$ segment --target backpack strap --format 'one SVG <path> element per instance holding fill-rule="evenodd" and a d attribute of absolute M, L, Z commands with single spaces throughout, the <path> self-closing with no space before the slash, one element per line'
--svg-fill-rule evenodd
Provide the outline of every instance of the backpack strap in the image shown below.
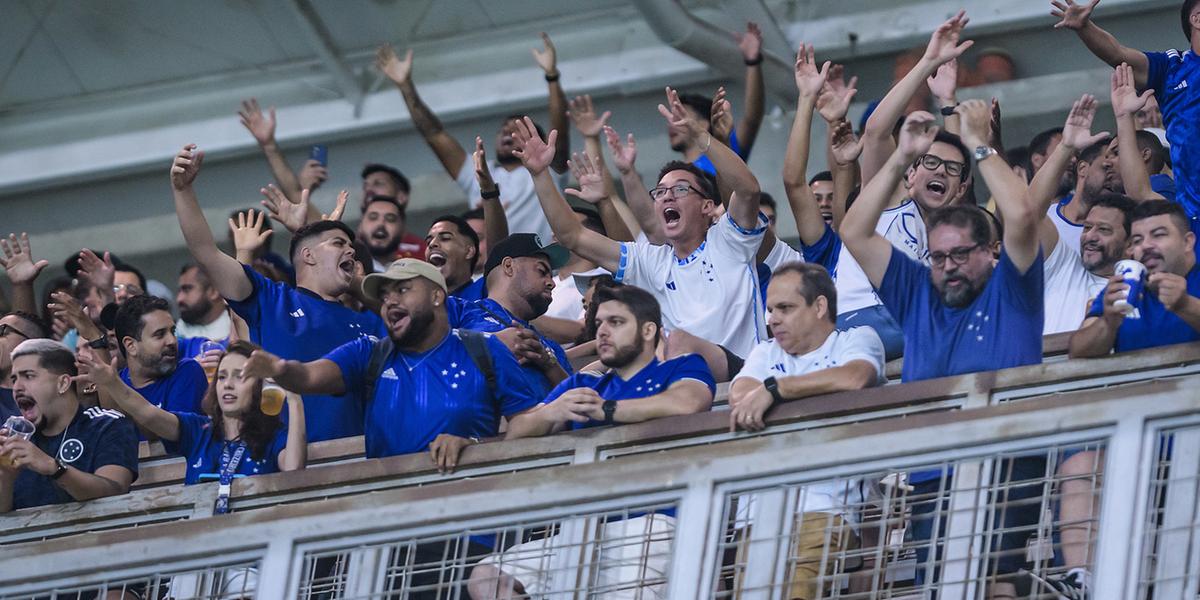
<path fill-rule="evenodd" d="M 496 398 L 497 383 L 491 355 L 487 345 L 488 334 L 474 330 L 458 329 L 456 333 L 463 343 L 470 357 L 485 378 L 488 389 L 493 399 Z"/>
<path fill-rule="evenodd" d="M 373 344 L 370 358 L 364 380 L 364 395 L 363 400 L 364 404 L 372 401 L 377 382 L 383 371 L 384 367 L 394 348 L 394 345 L 389 335 L 385 335 Z"/>

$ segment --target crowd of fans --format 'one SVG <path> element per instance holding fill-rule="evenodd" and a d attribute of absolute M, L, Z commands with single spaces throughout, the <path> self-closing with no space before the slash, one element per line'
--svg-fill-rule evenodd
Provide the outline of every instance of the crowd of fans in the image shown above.
<path fill-rule="evenodd" d="M 380 48 L 376 65 L 400 90 L 418 132 L 470 201 L 470 212 L 438 217 L 423 238 L 406 228 L 410 183 L 398 168 L 379 163 L 363 167 L 358 229 L 342 223 L 348 192 L 328 216 L 315 211 L 308 197 L 329 176 L 319 156 L 294 173 L 274 141 L 275 113 L 247 100 L 238 114 L 266 157 L 276 183 L 263 188 L 263 211 L 238 211 L 229 218 L 233 256 L 218 247 L 198 199 L 204 152 L 184 144 L 170 165 L 170 187 L 183 237 L 194 261 L 179 270 L 176 317 L 136 268 L 105 252 L 82 249 L 38 304 L 33 285 L 43 268 L 24 233 L 0 241 L 15 308 L 0 325 L 0 511 L 124 494 L 137 476 L 138 441 L 158 439 L 188 462 L 186 482 L 219 481 L 218 513 L 225 511 L 233 478 L 305 468 L 307 443 L 363 435 L 368 458 L 427 451 L 439 470 L 453 470 L 464 447 L 498 436 L 511 439 L 709 411 L 719 382 L 729 382 L 730 429 L 762 430 L 771 406 L 811 396 L 884 384 L 884 361 L 903 356 L 902 382 L 1041 363 L 1043 334 L 1069 332 L 1073 359 L 1200 340 L 1200 272 L 1195 241 L 1200 227 L 1200 99 L 1200 0 L 1186 0 L 1180 10 L 1188 50 L 1144 53 L 1123 46 L 1089 18 L 1099 1 L 1054 0 L 1051 13 L 1113 70 L 1110 93 L 1117 135 L 1091 131 L 1100 103 L 1087 94 L 1074 103 L 1061 127 L 1040 133 L 1025 148 L 1001 148 L 998 103 L 955 99 L 967 17 L 961 12 L 937 27 L 922 55 L 874 107 L 857 132 L 846 118 L 857 84 L 803 43 L 795 59 L 796 114 L 781 173 L 800 241 L 794 248 L 775 236 L 775 204 L 746 163 L 763 115 L 761 35 L 753 23 L 737 38 L 746 66 L 746 98 L 739 123 L 723 88 L 712 97 L 667 90 L 660 111 L 678 158 L 662 166 L 652 186 L 641 180 L 634 137 L 616 132 L 587 96 L 567 100 L 549 37 L 534 54 L 549 89 L 550 128 L 517 114 L 502 120 L 488 155 L 482 136 L 464 148 L 422 100 L 411 76 L 414 55 Z M 470 577 L 474 599 L 536 593 L 547 583 L 537 563 L 497 554 L 483 560 Z M 1084 597 L 1088 584 L 1086 535 L 1063 560 L 1066 572 L 1049 582 L 1067 598 Z M 913 472 L 907 483 L 934 499 L 914 505 L 914 514 L 945 513 L 944 472 Z M 808 174 L 812 122 L 818 115 L 828 126 L 829 172 Z M 831 493 L 826 506 L 805 511 L 800 538 L 810 539 L 846 512 Z M 912 524 L 921 563 L 942 551 L 935 519 Z M 1083 450 L 1048 468 L 1067 474 L 1096 471 L 1096 452 Z M 1015 458 L 1006 470 L 1014 483 L 1046 471 L 1046 457 Z M 819 572 L 797 568 L 791 598 L 815 597 Z M 292 234 L 286 257 L 271 250 L 272 220 Z M 997 525 L 1015 531 L 1040 515 L 1011 509 Z M 1063 519 L 1087 520 L 1095 506 L 1063 503 Z M 1003 549 L 1024 548 L 1026 537 L 999 535 Z M 636 517 L 673 528 L 673 513 Z M 916 583 L 937 581 L 937 573 L 918 568 Z M 572 154 L 571 127 L 585 142 Z M 1013 574 L 1021 559 L 995 568 Z M 37 430 L 22 436 L 21 418 Z M 991 199 L 975 202 L 977 186 Z"/>

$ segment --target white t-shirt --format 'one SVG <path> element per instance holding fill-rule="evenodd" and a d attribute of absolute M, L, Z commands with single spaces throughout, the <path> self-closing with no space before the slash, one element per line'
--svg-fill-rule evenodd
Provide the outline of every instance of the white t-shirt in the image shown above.
<path fill-rule="evenodd" d="M 924 221 L 917 203 L 907 198 L 900 205 L 884 210 L 877 224 L 876 231 L 893 245 L 914 259 L 926 263 L 928 259 L 927 234 Z M 882 303 L 862 268 L 843 244 L 841 248 L 834 276 L 838 297 L 838 309 L 839 315 L 877 305 Z"/>
<path fill-rule="evenodd" d="M 553 238 L 553 233 L 538 200 L 531 175 L 524 166 L 519 166 L 511 172 L 492 159 L 489 163 L 490 174 L 500 189 L 500 199 L 505 211 L 510 233 L 537 233 L 546 243 Z M 476 209 L 481 203 L 479 187 L 475 174 L 474 164 L 468 155 L 457 176 L 456 182 L 467 196 L 469 206 Z M 563 178 L 556 176 L 551 170 L 557 185 L 561 188 L 564 182 Z"/>
<path fill-rule="evenodd" d="M 1081 246 L 1080 241 L 1082 230 L 1082 224 L 1077 224 L 1068 220 L 1062 214 L 1061 209 L 1063 205 L 1056 203 L 1048 209 L 1047 214 L 1055 226 L 1058 231 L 1060 240 L 1059 244 L 1062 245 L 1064 242 L 1079 255 L 1081 251 Z"/>
<path fill-rule="evenodd" d="M 563 276 L 561 274 L 554 277 L 555 286 L 552 291 L 552 300 L 544 316 L 574 320 L 582 319 L 584 315 L 582 302 L 583 297 L 579 292 L 573 277 L 569 275 Z"/>
<path fill-rule="evenodd" d="M 780 377 L 803 375 L 861 360 L 871 364 L 876 372 L 875 387 L 886 383 L 884 372 L 885 356 L 883 342 L 871 327 L 855 327 L 847 330 L 834 330 L 819 348 L 802 355 L 791 355 L 784 351 L 774 339 L 757 344 L 734 381 L 749 379 L 761 382 L 771 376 Z M 841 479 L 827 482 L 816 482 L 802 486 L 797 512 L 824 512 L 840 514 L 849 522 L 858 522 L 858 517 L 854 510 L 866 501 L 867 487 L 863 481 L 856 479 Z M 748 509 L 739 519 L 750 517 L 753 513 Z"/>
<path fill-rule="evenodd" d="M 1043 335 L 1077 330 L 1081 325 L 1090 303 L 1107 285 L 1106 278 L 1092 274 L 1083 266 L 1079 250 L 1060 241 L 1044 262 L 1044 295 L 1045 317 Z"/>
<path fill-rule="evenodd" d="M 759 227 L 752 230 L 741 229 L 727 214 L 708 230 L 705 241 L 687 258 L 677 259 L 671 246 L 650 244 L 643 236 L 634 242 L 621 243 L 620 263 L 613 280 L 640 287 L 652 293 L 660 303 L 665 330 L 683 329 L 696 336 L 724 347 L 740 357 L 746 357 L 758 341 L 766 338 L 766 327 L 759 295 L 759 280 L 755 259 L 766 229 L 766 218 L 759 214 Z"/>

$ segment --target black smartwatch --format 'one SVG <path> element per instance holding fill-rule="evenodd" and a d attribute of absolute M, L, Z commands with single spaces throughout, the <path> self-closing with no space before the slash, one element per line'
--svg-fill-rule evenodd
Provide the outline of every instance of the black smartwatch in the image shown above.
<path fill-rule="evenodd" d="M 783 399 L 779 391 L 777 377 L 772 376 L 765 379 L 763 382 L 764 387 L 772 397 L 774 403 L 779 403 L 783 401 Z"/>
<path fill-rule="evenodd" d="M 605 400 L 602 405 L 602 409 L 604 416 L 604 422 L 607 424 L 615 424 L 614 417 L 616 406 L 616 400 Z"/>
<path fill-rule="evenodd" d="M 68 470 L 66 466 L 57 458 L 55 457 L 56 471 L 48 477 L 52 480 L 57 480 L 63 476 Z"/>

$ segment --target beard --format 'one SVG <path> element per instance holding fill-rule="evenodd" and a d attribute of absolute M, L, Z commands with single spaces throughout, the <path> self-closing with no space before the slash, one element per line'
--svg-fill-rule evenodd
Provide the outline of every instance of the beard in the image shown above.
<path fill-rule="evenodd" d="M 964 275 L 955 275 L 947 278 L 938 291 L 943 303 L 952 308 L 962 308 L 971 304 L 981 293 L 990 278 L 990 272 L 984 280 L 977 285 L 972 282 Z M 952 288 L 946 285 L 951 280 L 961 281 L 962 285 Z"/>
<path fill-rule="evenodd" d="M 202 324 L 201 321 L 206 314 L 212 309 L 213 303 L 205 298 L 193 305 L 179 304 L 179 308 L 181 320 L 190 324 Z"/>
<path fill-rule="evenodd" d="M 607 359 L 601 358 L 601 363 L 610 368 L 621 368 L 630 364 L 638 358 L 640 354 L 640 347 L 636 345 L 624 346 L 614 348 L 614 353 L 612 357 Z"/>

